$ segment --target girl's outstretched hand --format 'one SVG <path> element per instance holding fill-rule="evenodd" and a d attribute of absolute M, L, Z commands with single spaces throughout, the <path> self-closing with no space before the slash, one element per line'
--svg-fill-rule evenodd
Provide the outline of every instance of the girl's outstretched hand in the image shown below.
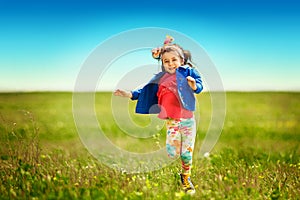
<path fill-rule="evenodd" d="M 116 96 L 118 96 L 132 98 L 132 93 L 130 92 L 118 89 L 116 90 L 115 90 L 113 94 Z"/>
<path fill-rule="evenodd" d="M 194 90 L 198 89 L 197 88 L 196 82 L 194 78 L 190 76 L 188 76 L 187 79 L 189 86 Z"/>

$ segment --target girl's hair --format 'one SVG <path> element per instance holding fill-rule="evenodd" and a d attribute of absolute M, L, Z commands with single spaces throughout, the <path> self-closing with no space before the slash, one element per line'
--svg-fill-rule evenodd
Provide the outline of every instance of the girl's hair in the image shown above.
<path fill-rule="evenodd" d="M 164 53 L 169 52 L 175 52 L 183 59 L 184 63 L 184 65 L 188 64 L 189 65 L 192 67 L 194 66 L 191 64 L 192 60 L 191 59 L 191 55 L 190 51 L 186 50 L 185 50 L 180 46 L 177 44 L 168 44 L 170 45 L 166 45 L 161 48 L 160 56 L 160 60 L 161 59 Z"/>
<path fill-rule="evenodd" d="M 191 67 L 195 67 L 190 63 L 192 63 L 191 56 L 191 55 L 190 51 L 186 50 L 185 50 L 180 46 L 177 44 L 170 44 L 169 42 L 169 44 L 162 46 L 164 47 L 159 48 L 159 54 L 155 56 L 153 56 L 153 52 L 152 51 L 152 56 L 156 59 L 161 60 L 164 53 L 169 52 L 175 52 L 183 59 L 183 63 L 184 65 L 188 64 Z M 161 71 L 165 71 L 162 63 L 161 69 L 163 70 Z"/>
<path fill-rule="evenodd" d="M 186 50 L 185 50 L 179 45 L 171 42 L 175 41 L 174 40 L 174 38 L 168 35 L 167 35 L 165 40 L 164 43 L 163 47 L 160 47 L 152 49 L 152 56 L 154 59 L 161 60 L 164 53 L 169 52 L 176 52 L 178 56 L 182 58 L 183 59 L 183 63 L 184 65 L 188 65 L 191 67 L 195 67 L 191 64 L 192 62 L 192 60 L 190 51 Z M 164 71 L 163 62 L 162 60 L 162 67 L 161 65 L 162 71 Z"/>

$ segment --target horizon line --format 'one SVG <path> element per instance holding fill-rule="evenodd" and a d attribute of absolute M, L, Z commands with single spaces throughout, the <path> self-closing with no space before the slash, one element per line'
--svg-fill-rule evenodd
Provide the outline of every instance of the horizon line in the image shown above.
<path fill-rule="evenodd" d="M 93 93 L 110 92 L 114 92 L 114 90 L 105 90 L 87 91 L 83 91 L 65 90 L 18 90 L 20 91 L 14 90 L 0 90 L 0 94 L 9 93 L 88 93 L 95 92 Z M 265 90 L 261 89 L 259 90 L 222 90 L 206 90 L 201 92 L 201 93 L 220 92 L 226 92 L 224 93 L 231 92 L 246 92 L 244 93 L 251 92 L 282 92 L 299 93 L 300 91 L 300 90 Z"/>

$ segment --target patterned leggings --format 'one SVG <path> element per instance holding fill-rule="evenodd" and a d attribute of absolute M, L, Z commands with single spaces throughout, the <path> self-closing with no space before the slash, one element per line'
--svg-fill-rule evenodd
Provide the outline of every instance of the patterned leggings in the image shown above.
<path fill-rule="evenodd" d="M 166 121 L 167 135 L 166 144 L 167 152 L 169 157 L 174 158 L 180 155 L 181 160 L 182 164 L 182 173 L 186 173 L 190 174 L 191 172 L 192 160 L 193 153 L 196 134 L 196 127 L 195 120 L 194 118 L 190 118 L 188 119 L 169 119 Z"/>

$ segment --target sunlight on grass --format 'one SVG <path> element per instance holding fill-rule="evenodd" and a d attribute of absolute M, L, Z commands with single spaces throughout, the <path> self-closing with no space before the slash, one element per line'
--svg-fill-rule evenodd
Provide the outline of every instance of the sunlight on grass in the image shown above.
<path fill-rule="evenodd" d="M 132 174 L 123 173 L 101 163 L 89 154 L 79 139 L 72 115 L 72 93 L 29 93 L 15 94 L 0 94 L 0 199 L 298 199 L 300 192 L 300 141 L 299 112 L 300 98 L 299 93 L 227 93 L 227 113 L 223 131 L 218 143 L 208 158 L 199 159 L 197 154 L 209 124 L 210 119 L 211 107 L 208 93 L 201 94 L 198 98 L 201 116 L 196 144 L 194 164 L 192 170 L 192 179 L 197 191 L 194 197 L 188 196 L 181 191 L 179 173 L 180 163 L 176 162 L 159 170 L 146 173 Z M 110 93 L 98 93 L 95 98 L 95 111 L 102 128 L 115 145 L 132 152 L 143 152 L 156 150 L 164 146 L 165 128 L 162 128 L 147 139 L 133 138 L 117 126 L 111 113 Z M 130 115 L 135 122 L 141 126 L 150 122 L 150 118 L 134 114 L 134 102 L 129 102 Z"/>

